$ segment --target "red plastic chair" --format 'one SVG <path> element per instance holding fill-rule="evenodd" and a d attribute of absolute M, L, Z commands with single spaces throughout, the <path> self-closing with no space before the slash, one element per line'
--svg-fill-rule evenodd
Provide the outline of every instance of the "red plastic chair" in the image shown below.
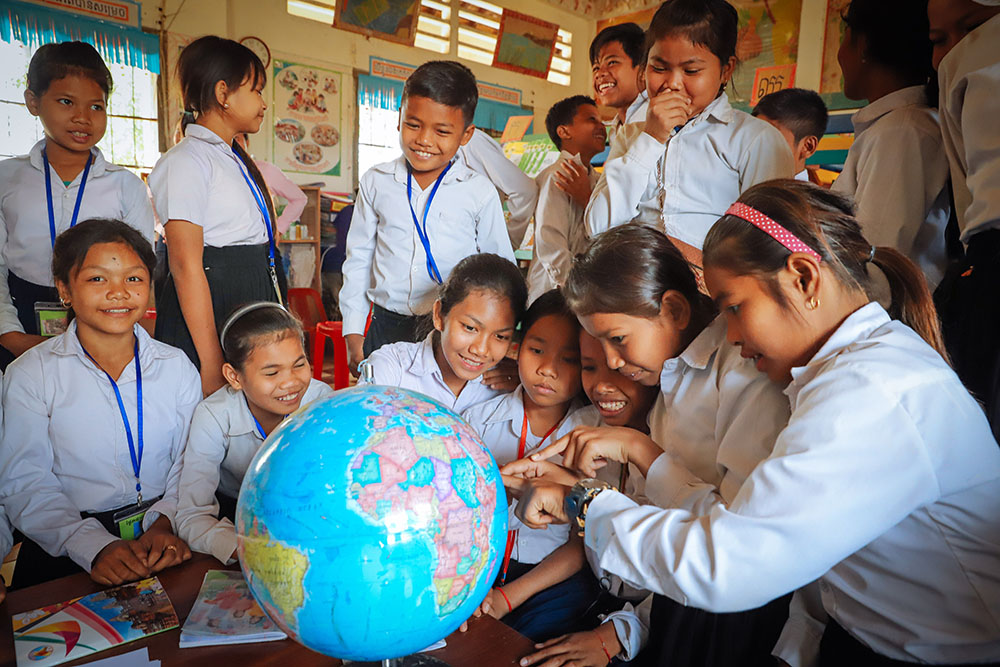
<path fill-rule="evenodd" d="M 334 389 L 346 388 L 349 384 L 349 375 L 346 343 L 342 334 L 342 321 L 328 321 L 320 294 L 312 288 L 290 288 L 288 292 L 288 307 L 303 323 L 304 328 L 311 336 L 313 373 L 315 379 L 322 380 L 325 345 L 327 337 L 334 343 Z"/>

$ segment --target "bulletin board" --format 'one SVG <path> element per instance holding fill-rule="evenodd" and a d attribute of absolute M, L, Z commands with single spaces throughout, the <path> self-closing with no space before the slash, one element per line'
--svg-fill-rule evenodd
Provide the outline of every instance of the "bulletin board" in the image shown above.
<path fill-rule="evenodd" d="M 848 99 L 843 93 L 842 73 L 838 62 L 837 55 L 846 29 L 846 25 L 841 17 L 847 10 L 850 0 L 827 0 L 827 6 L 822 57 L 822 71 L 819 92 L 830 110 L 850 109 L 859 108 L 864 105 L 864 101 L 856 101 Z"/>
<path fill-rule="evenodd" d="M 756 98 L 764 94 L 794 85 L 794 67 L 797 63 L 802 6 L 803 0 L 731 0 L 738 12 L 739 28 L 736 54 L 739 62 L 728 92 L 733 106 L 749 110 Z"/>
<path fill-rule="evenodd" d="M 344 157 L 342 126 L 341 103 L 344 86 L 351 74 L 344 71 L 275 59 L 273 63 L 272 110 L 274 140 L 272 146 L 272 162 L 285 172 L 337 177 L 341 176 Z"/>

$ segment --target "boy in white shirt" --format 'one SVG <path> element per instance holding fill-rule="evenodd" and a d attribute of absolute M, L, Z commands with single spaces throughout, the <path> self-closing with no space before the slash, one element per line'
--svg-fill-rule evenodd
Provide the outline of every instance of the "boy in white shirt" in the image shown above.
<path fill-rule="evenodd" d="M 469 142 L 475 129 L 471 122 L 479 98 L 475 78 L 467 67 L 452 61 L 431 61 L 419 67 L 408 79 L 403 89 L 399 129 L 403 155 L 393 161 L 375 166 L 362 177 L 347 243 L 347 255 L 343 266 L 344 284 L 339 297 L 352 372 L 366 356 L 384 344 L 401 341 L 417 342 L 420 317 L 428 313 L 437 295 L 437 289 L 460 260 L 472 254 L 490 252 L 515 261 L 497 192 L 488 180 L 454 159 L 459 147 Z M 370 328 L 364 333 L 370 303 L 373 307 Z"/>
<path fill-rule="evenodd" d="M 613 132 L 628 123 L 645 121 L 648 101 L 643 70 L 645 65 L 645 34 L 641 27 L 634 23 L 625 23 L 604 28 L 592 41 L 589 52 L 593 75 L 593 85 L 597 102 L 616 111 L 613 123 Z"/>
<path fill-rule="evenodd" d="M 549 111 L 546 117 L 546 127 L 551 140 L 561 152 L 558 160 L 540 173 L 536 178 L 539 194 L 535 215 L 534 256 L 528 272 L 529 304 L 542 294 L 563 284 L 568 274 L 574 255 L 584 250 L 587 240 L 583 216 L 590 193 L 598 177 L 590 166 L 591 159 L 603 150 L 606 132 L 593 99 L 581 94 L 558 101 Z M 579 201 L 560 187 L 557 173 L 568 161 L 587 175 L 586 197 Z"/>
<path fill-rule="evenodd" d="M 779 131 L 788 143 L 795 160 L 796 179 L 821 184 L 814 171 L 807 169 L 806 162 L 816 151 L 820 140 L 825 133 L 828 121 L 828 109 L 819 94 L 814 91 L 798 88 L 789 88 L 764 96 L 753 110 L 752 115 L 769 123 Z"/>

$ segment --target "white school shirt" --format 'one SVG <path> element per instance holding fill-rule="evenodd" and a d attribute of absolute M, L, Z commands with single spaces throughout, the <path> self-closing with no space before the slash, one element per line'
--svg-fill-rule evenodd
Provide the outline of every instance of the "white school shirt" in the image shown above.
<path fill-rule="evenodd" d="M 0 445 L 0 498 L 15 526 L 53 556 L 68 556 L 88 572 L 95 556 L 118 536 L 110 535 L 96 519 L 81 520 L 80 512 L 103 512 L 136 502 L 135 481 L 125 429 L 117 400 L 108 378 L 83 352 L 74 320 L 65 333 L 31 348 L 10 365 L 3 380 L 3 436 Z M 134 329 L 138 341 L 143 390 L 143 453 L 140 476 L 144 500 L 164 496 L 148 510 L 143 526 L 147 527 L 161 514 L 174 519 L 182 454 L 194 408 L 201 399 L 201 383 L 198 372 L 182 351 L 153 339 L 137 324 Z M 138 449 L 137 397 L 135 365 L 132 360 L 116 380 Z"/>
<path fill-rule="evenodd" d="M 417 232 L 407 200 L 407 161 L 401 156 L 395 160 L 374 166 L 362 176 L 346 244 L 346 257 L 343 267 L 344 282 L 339 296 L 345 334 L 363 334 L 371 302 L 401 315 L 421 315 L 429 313 L 440 286 L 429 276 L 425 251 Z M 426 218 L 431 250 L 442 279 L 446 281 L 455 265 L 465 257 L 478 253 L 495 253 L 513 262 L 514 256 L 496 189 L 484 177 L 456 161 L 442 180 Z M 428 198 L 435 185 L 431 184 L 424 190 L 412 179 L 412 207 L 422 228 Z"/>
<path fill-rule="evenodd" d="M 535 225 L 533 258 L 529 267 L 527 279 L 529 289 L 528 304 L 544 293 L 565 283 L 574 255 L 584 251 L 588 242 L 583 217 L 584 210 L 570 195 L 558 188 L 555 175 L 561 165 L 568 160 L 583 168 L 579 154 L 575 155 L 563 150 L 556 162 L 542 170 L 536 178 L 539 190 L 538 204 L 534 216 Z M 591 188 L 596 184 L 598 176 L 590 166 L 586 165 Z"/>
<path fill-rule="evenodd" d="M 25 280 L 39 285 L 55 286 L 51 273 L 52 243 L 48 221 L 48 210 L 42 154 L 46 140 L 42 139 L 34 145 L 27 155 L 0 161 L 0 334 L 23 331 L 9 292 L 8 274 L 12 273 Z M 152 209 L 144 183 L 129 170 L 106 161 L 100 150 L 95 147 L 90 150 L 93 157 L 78 215 L 77 222 L 95 218 L 110 218 L 120 220 L 137 230 L 152 243 L 154 223 Z M 82 179 L 82 170 L 67 187 L 50 164 L 53 216 L 57 235 L 69 228 Z"/>
<path fill-rule="evenodd" d="M 925 86 L 912 86 L 895 91 L 871 103 L 852 116 L 856 137 L 848 153 L 843 170 L 832 186 L 833 190 L 852 196 L 857 204 L 856 216 L 868 241 L 873 245 L 892 247 L 910 258 L 922 269 L 932 289 L 942 278 L 947 262 L 944 230 L 950 214 L 948 162 L 944 155 L 937 111 L 927 106 Z"/>
<path fill-rule="evenodd" d="M 166 226 L 168 220 L 183 220 L 202 227 L 204 245 L 218 248 L 239 245 L 256 245 L 268 242 L 268 236 L 262 213 L 241 171 L 246 169 L 230 145 L 209 129 L 197 124 L 187 126 L 185 138 L 159 159 L 148 177 L 148 181 L 158 216 Z"/>
<path fill-rule="evenodd" d="M 521 429 L 524 422 L 523 387 L 519 386 L 515 391 L 468 409 L 462 415 L 482 440 L 500 466 L 517 459 Z M 518 530 L 511 558 L 521 563 L 537 564 L 569 540 L 569 525 L 551 525 L 545 529 L 533 529 L 522 524 L 514 514 L 516 501 L 509 506 L 509 530 Z M 549 445 L 579 426 L 597 426 L 601 422 L 597 410 L 586 410 L 579 399 L 574 399 L 566 415 L 543 445 Z M 529 426 L 525 438 L 525 456 L 543 444 L 540 437 L 533 434 Z M 602 468 L 600 476 L 617 485 L 621 466 L 614 464 Z"/>
<path fill-rule="evenodd" d="M 848 316 L 805 366 L 794 369 L 786 392 L 792 409 L 789 424 L 780 434 L 770 457 L 758 465 L 729 505 L 718 503 L 707 513 L 639 506 L 623 495 L 604 491 L 590 505 L 584 542 L 601 555 L 601 567 L 689 606 L 720 612 L 752 609 L 818 579 L 824 610 L 851 634 L 878 653 L 897 660 L 960 663 L 997 660 L 1000 652 L 1000 454 L 982 410 L 944 360 L 909 328 L 891 319 L 878 303 L 870 303 Z"/>
<path fill-rule="evenodd" d="M 644 494 L 656 507 L 682 509 L 697 515 L 706 514 L 715 504 L 732 502 L 755 467 L 770 455 L 778 435 L 789 421 L 789 405 L 780 388 L 755 369 L 753 361 L 741 357 L 739 348 L 726 341 L 726 321 L 720 315 L 694 339 L 680 355 L 665 362 L 660 377 L 660 393 L 649 414 L 650 437 L 666 451 L 649 467 Z M 639 606 L 638 613 L 618 612 L 611 614 L 626 660 L 632 660 L 648 642 L 648 607 Z M 588 555 L 600 558 L 588 548 Z"/>
<path fill-rule="evenodd" d="M 768 123 L 730 106 L 724 92 L 663 144 L 644 132 L 644 123 L 627 124 L 615 137 L 604 170 L 593 192 L 585 214 L 586 223 L 591 236 L 632 221 L 656 226 L 670 236 L 700 249 L 709 230 L 741 193 L 755 184 L 777 178 L 793 178 L 794 159 L 787 143 L 778 131 Z"/>
<path fill-rule="evenodd" d="M 502 393 L 483 384 L 481 376 L 466 382 L 457 398 L 446 384 L 433 352 L 433 332 L 422 341 L 414 343 L 402 342 L 384 345 L 369 356 L 365 362 L 373 372 L 372 384 L 392 386 L 422 393 L 460 414 L 470 407 L 494 398 Z M 365 384 L 363 379 L 358 383 Z"/>
<path fill-rule="evenodd" d="M 643 89 L 628 107 L 623 120 L 619 119 L 616 114 L 611 127 L 610 138 L 613 140 L 615 136 L 625 125 L 632 123 L 643 123 L 646 119 L 648 108 L 648 93 L 646 89 Z"/>
<path fill-rule="evenodd" d="M 219 505 L 215 495 L 217 490 L 228 497 L 237 498 L 245 474 L 251 460 L 264 441 L 257 428 L 243 392 L 226 385 L 202 401 L 195 409 L 183 458 L 175 522 L 177 534 L 194 551 L 211 554 L 224 563 L 228 563 L 237 543 L 234 527 L 229 518 L 219 518 Z M 299 405 L 303 407 L 318 399 L 332 396 L 333 390 L 325 383 L 312 378 Z"/>
<path fill-rule="evenodd" d="M 456 159 L 470 169 L 488 178 L 494 186 L 502 200 L 506 201 L 509 214 L 506 223 L 511 244 L 515 249 L 521 245 L 535 209 L 539 191 L 535 181 L 522 171 L 519 167 L 506 157 L 500 144 L 488 134 L 477 128 L 469 142 L 459 148 Z"/>
<path fill-rule="evenodd" d="M 956 210 L 962 242 L 967 243 L 972 236 L 980 231 L 1000 228 L 1000 144 L 997 127 L 1000 114 L 1000 99 L 996 93 L 1000 88 L 1000 53 L 997 48 L 1000 37 L 1000 14 L 986 22 L 964 37 L 943 59 L 938 69 L 940 96 L 939 106 L 944 147 L 949 163 Z"/>

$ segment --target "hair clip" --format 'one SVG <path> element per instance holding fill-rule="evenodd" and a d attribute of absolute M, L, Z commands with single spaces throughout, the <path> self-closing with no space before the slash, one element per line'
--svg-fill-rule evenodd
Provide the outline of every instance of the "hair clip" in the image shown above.
<path fill-rule="evenodd" d="M 822 261 L 821 255 L 798 238 L 784 227 L 760 211 L 742 202 L 735 202 L 727 210 L 725 215 L 732 215 L 748 222 L 767 234 L 791 252 L 800 252 L 810 255 L 818 261 Z"/>
<path fill-rule="evenodd" d="M 226 352 L 224 342 L 226 334 L 231 326 L 239 319 L 248 313 L 262 308 L 271 307 L 275 307 L 285 312 L 289 312 L 282 305 L 275 302 L 265 301 L 248 303 L 232 313 L 223 326 L 219 336 L 221 351 Z"/>

